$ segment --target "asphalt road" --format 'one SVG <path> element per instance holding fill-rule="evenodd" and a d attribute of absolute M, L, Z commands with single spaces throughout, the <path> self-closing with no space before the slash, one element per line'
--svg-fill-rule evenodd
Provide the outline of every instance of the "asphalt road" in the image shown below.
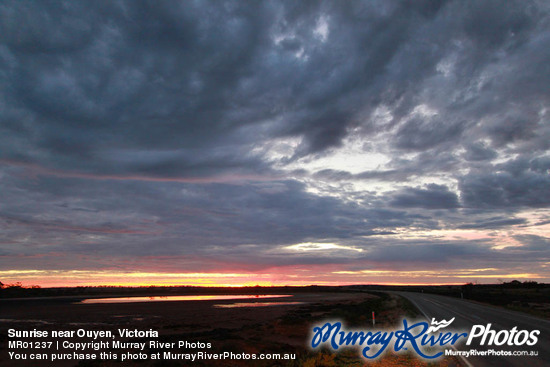
<path fill-rule="evenodd" d="M 465 364 L 476 367 L 495 366 L 501 367 L 514 366 L 529 367 L 550 366 L 550 321 L 512 311 L 459 299 L 423 293 L 398 292 L 398 294 L 408 299 L 427 317 L 429 323 L 433 317 L 438 321 L 455 318 L 449 329 L 464 331 L 470 334 L 473 325 L 486 325 L 490 322 L 492 331 L 509 330 L 516 326 L 518 330 L 540 330 L 537 344 L 533 346 L 524 345 L 517 347 L 504 345 L 500 346 L 483 346 L 479 345 L 480 338 L 476 338 L 471 345 L 465 345 L 465 341 L 456 345 L 456 349 L 464 351 L 474 349 L 479 351 L 491 349 L 497 351 L 503 350 L 510 351 L 538 351 L 538 356 L 471 356 L 465 359 Z"/>

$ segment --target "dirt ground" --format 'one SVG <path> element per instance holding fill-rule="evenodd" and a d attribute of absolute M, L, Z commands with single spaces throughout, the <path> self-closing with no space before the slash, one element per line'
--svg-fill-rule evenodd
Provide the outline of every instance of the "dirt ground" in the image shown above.
<path fill-rule="evenodd" d="M 416 311 L 402 299 L 394 295 L 359 293 L 319 293 L 295 294 L 286 298 L 209 301 L 179 301 L 108 304 L 81 304 L 58 299 L 15 301 L 0 301 L 0 365 L 8 367 L 44 365 L 53 366 L 275 366 L 461 366 L 457 360 L 446 358 L 429 364 L 410 354 L 396 354 L 388 353 L 374 362 L 361 358 L 359 349 L 347 348 L 335 352 L 324 349 L 311 350 L 308 346 L 311 341 L 312 328 L 326 320 L 341 320 L 347 327 L 366 329 L 372 328 L 372 311 L 376 312 L 376 329 L 397 325 L 403 317 L 416 317 Z M 110 330 L 117 335 L 116 340 L 147 343 L 143 352 L 148 355 L 170 351 L 177 353 L 188 353 L 200 351 L 211 353 L 258 354 L 267 353 L 294 354 L 296 359 L 275 361 L 241 360 L 194 361 L 176 360 L 135 360 L 123 362 L 105 359 L 93 360 L 42 362 L 10 359 L 9 352 L 22 350 L 8 349 L 8 329 L 29 331 L 34 329 L 44 331 L 81 329 L 95 331 Z M 118 338 L 118 329 L 158 331 L 158 338 Z M 148 343 L 150 339 L 165 343 L 189 342 L 197 348 L 171 349 L 151 347 Z M 9 338 L 30 341 L 57 341 L 50 338 Z M 103 351 L 115 353 L 136 352 L 132 349 L 110 349 Z M 75 338 L 68 341 L 86 342 L 94 340 L 85 338 Z M 256 307 L 233 307 L 237 304 L 247 303 Z M 100 353 L 90 349 L 78 353 Z M 201 344 L 206 345 L 210 342 L 210 348 L 199 348 Z"/>

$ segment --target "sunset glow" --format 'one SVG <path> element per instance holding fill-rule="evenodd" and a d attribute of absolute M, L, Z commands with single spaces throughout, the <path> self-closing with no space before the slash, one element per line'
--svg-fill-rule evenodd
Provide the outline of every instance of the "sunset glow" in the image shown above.
<path fill-rule="evenodd" d="M 245 273 L 241 274 L 227 273 L 163 273 L 74 271 L 19 271 L 15 270 L 0 272 L 0 276 L 7 284 L 19 281 L 28 286 L 37 285 L 44 287 L 87 286 L 169 286 L 234 287 L 277 286 L 338 285 L 363 284 L 398 285 L 408 284 L 413 285 L 444 284 L 462 284 L 473 281 L 491 283 L 498 281 L 509 281 L 515 279 L 542 280 L 541 274 L 531 273 L 504 273 L 495 268 L 452 271 L 405 271 L 380 270 L 342 271 L 333 271 L 327 274 L 311 271 L 303 272 L 299 278 L 294 274 L 284 274 L 290 269 L 282 269 L 277 273 Z"/>

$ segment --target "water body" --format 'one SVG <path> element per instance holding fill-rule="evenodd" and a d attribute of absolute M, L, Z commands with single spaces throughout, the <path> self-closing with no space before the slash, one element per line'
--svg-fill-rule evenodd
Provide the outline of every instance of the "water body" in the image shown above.
<path fill-rule="evenodd" d="M 121 297 L 99 298 L 95 298 L 85 299 L 78 303 L 90 304 L 107 303 L 125 303 L 148 302 L 182 301 L 197 301 L 220 300 L 252 299 L 269 298 L 275 298 L 290 297 L 293 295 L 188 295 L 184 296 L 152 296 L 146 297 L 142 296 L 138 297 Z"/>
<path fill-rule="evenodd" d="M 291 305 L 304 304 L 304 302 L 250 302 L 246 303 L 240 303 L 222 304 L 218 304 L 214 305 L 214 307 L 219 308 L 231 308 L 254 307 L 265 307 L 276 306 Z"/>

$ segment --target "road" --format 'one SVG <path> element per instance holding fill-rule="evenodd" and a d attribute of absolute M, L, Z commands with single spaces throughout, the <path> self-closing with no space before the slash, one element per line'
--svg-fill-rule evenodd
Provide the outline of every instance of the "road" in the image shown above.
<path fill-rule="evenodd" d="M 527 367 L 550 366 L 550 321 L 512 311 L 459 299 L 423 293 L 396 292 L 400 295 L 408 299 L 427 317 L 429 323 L 433 317 L 438 321 L 451 319 L 455 316 L 455 320 L 449 328 L 464 331 L 470 334 L 473 325 L 485 325 L 491 323 L 491 330 L 510 330 L 515 327 L 519 330 L 540 330 L 537 344 L 530 347 L 525 345 L 518 347 L 504 346 L 480 346 L 479 343 L 470 345 L 461 344 L 456 346 L 458 350 L 465 350 L 476 349 L 480 351 L 492 349 L 497 351 L 502 350 L 519 350 L 538 351 L 538 356 L 510 356 L 506 357 L 496 356 L 472 356 L 463 359 L 467 365 L 478 367 L 494 366 L 499 367 L 516 366 Z M 478 341 L 482 338 L 476 338 Z"/>

